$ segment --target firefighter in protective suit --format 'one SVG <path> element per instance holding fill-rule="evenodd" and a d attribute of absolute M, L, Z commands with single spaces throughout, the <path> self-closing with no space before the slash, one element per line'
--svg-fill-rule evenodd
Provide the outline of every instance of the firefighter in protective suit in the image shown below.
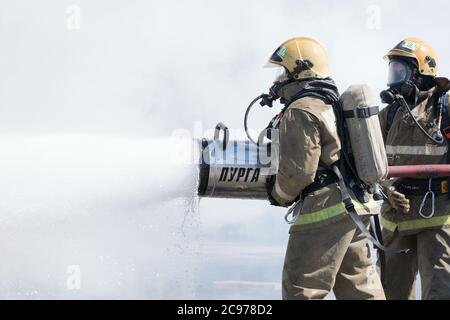
<path fill-rule="evenodd" d="M 409 178 L 390 181 L 385 185 L 388 198 L 381 208 L 384 241 L 386 246 L 397 248 L 409 248 L 410 252 L 404 255 L 386 253 L 381 262 L 381 255 L 378 263 L 384 262 L 384 276 L 383 284 L 387 299 L 414 299 L 416 274 L 421 273 L 422 299 L 450 299 L 450 202 L 448 196 L 448 178 L 424 179 L 413 179 Z M 407 38 L 399 43 L 396 47 L 389 51 L 385 58 L 389 61 L 389 76 L 388 85 L 390 89 L 404 97 L 412 112 L 408 114 L 395 102 L 383 109 L 379 116 L 383 132 L 389 166 L 424 164 L 449 164 L 448 147 L 449 137 L 443 131 L 449 130 L 448 111 L 448 103 L 443 103 L 439 110 L 439 99 L 449 88 L 447 79 L 436 77 L 438 66 L 438 58 L 433 48 L 423 41 L 415 38 Z M 441 135 L 442 143 L 437 143 L 426 136 L 412 119 L 411 114 L 415 117 L 421 127 L 432 137 Z M 441 124 L 439 118 L 444 119 Z"/>
<path fill-rule="evenodd" d="M 384 293 L 378 276 L 372 264 L 368 240 L 357 228 L 346 212 L 335 176 L 330 172 L 329 167 L 340 159 L 341 144 L 336 127 L 336 118 L 331 104 L 319 95 L 306 93 L 319 89 L 335 97 L 339 96 L 335 83 L 330 77 L 327 55 L 323 46 L 313 39 L 305 38 L 294 38 L 283 43 L 270 58 L 269 64 L 280 67 L 283 72 L 272 88 L 286 107 L 278 127 L 280 153 L 278 175 L 268 186 L 269 199 L 273 205 L 287 207 L 302 198 L 303 202 L 301 213 L 290 229 L 290 236 L 285 259 L 282 284 L 283 299 L 324 299 L 332 289 L 337 299 L 384 299 Z M 374 200 L 363 204 L 354 200 L 358 214 L 362 215 L 365 223 L 369 223 L 368 217 L 378 212 L 378 206 Z"/>

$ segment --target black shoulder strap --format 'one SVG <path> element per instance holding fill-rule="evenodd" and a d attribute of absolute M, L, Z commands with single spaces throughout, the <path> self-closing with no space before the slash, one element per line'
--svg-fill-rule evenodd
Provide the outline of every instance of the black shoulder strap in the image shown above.
<path fill-rule="evenodd" d="M 388 108 L 387 115 L 386 127 L 386 131 L 389 131 L 393 123 L 395 117 L 399 108 L 400 104 L 395 102 L 387 107 Z"/>
<path fill-rule="evenodd" d="M 340 98 L 333 96 L 329 93 L 324 90 L 322 90 L 319 88 L 311 88 L 309 89 L 305 89 L 301 91 L 295 95 L 288 101 L 286 103 L 286 108 L 288 107 L 295 101 L 305 97 L 314 97 L 320 99 L 326 103 L 328 104 L 332 104 Z"/>
<path fill-rule="evenodd" d="M 348 214 L 362 234 L 372 242 L 376 247 L 384 252 L 391 253 L 399 253 L 406 254 L 410 249 L 405 249 L 389 248 L 383 245 L 379 240 L 377 234 L 373 235 L 367 230 L 365 225 L 361 218 L 356 211 L 355 207 L 352 200 L 343 177 L 338 167 L 334 165 L 332 168 L 337 177 L 339 181 L 340 190 L 345 208 Z"/>

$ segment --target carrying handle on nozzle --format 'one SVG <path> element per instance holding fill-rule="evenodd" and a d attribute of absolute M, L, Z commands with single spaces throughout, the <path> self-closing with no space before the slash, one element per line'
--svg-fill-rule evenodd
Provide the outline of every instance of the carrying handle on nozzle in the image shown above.
<path fill-rule="evenodd" d="M 214 136 L 214 140 L 217 146 L 218 145 L 220 144 L 220 133 L 223 129 L 224 135 L 224 137 L 222 143 L 222 150 L 225 150 L 229 140 L 229 129 L 223 123 L 219 122 L 216 126 Z"/>

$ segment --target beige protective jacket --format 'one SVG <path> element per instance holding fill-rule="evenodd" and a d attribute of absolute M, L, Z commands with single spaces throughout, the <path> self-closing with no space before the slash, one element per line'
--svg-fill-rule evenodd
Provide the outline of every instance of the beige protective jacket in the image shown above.
<path fill-rule="evenodd" d="M 419 129 L 411 120 L 410 116 L 399 110 L 393 119 L 391 127 L 387 129 L 387 116 L 390 107 L 386 107 L 381 112 L 379 116 L 385 142 L 389 165 L 392 166 L 407 165 L 430 164 L 446 164 L 448 144 L 446 143 L 439 145 L 435 144 L 421 133 Z M 404 214 L 397 212 L 385 201 L 381 210 L 383 227 L 392 232 L 397 230 L 402 234 L 407 234 L 416 233 L 421 230 L 432 228 L 441 228 L 444 226 L 450 226 L 450 202 L 446 194 L 442 195 L 436 197 L 435 215 L 429 219 L 422 218 L 419 214 L 419 209 L 425 193 L 422 195 L 406 195 L 411 203 L 411 210 L 409 214 Z M 435 131 L 434 126 L 431 124 L 435 118 L 433 108 L 435 101 L 434 94 L 437 88 L 434 88 L 429 91 L 421 94 L 417 104 L 411 111 L 421 125 L 431 134 Z M 425 208 L 426 213 L 431 212 L 431 201 L 427 201 Z M 447 189 L 446 182 L 443 182 L 442 190 Z"/>

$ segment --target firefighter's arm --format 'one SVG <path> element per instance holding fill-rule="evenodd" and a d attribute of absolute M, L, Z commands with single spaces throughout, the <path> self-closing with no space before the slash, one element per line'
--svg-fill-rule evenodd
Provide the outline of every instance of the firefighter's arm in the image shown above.
<path fill-rule="evenodd" d="M 281 206 L 288 206 L 301 194 L 302 190 L 313 182 L 318 167 L 321 154 L 320 135 L 320 123 L 318 119 L 309 113 L 305 111 L 297 109 L 288 109 L 281 122 L 279 128 L 280 158 L 278 173 L 273 187 L 271 193 L 272 198 Z"/>

